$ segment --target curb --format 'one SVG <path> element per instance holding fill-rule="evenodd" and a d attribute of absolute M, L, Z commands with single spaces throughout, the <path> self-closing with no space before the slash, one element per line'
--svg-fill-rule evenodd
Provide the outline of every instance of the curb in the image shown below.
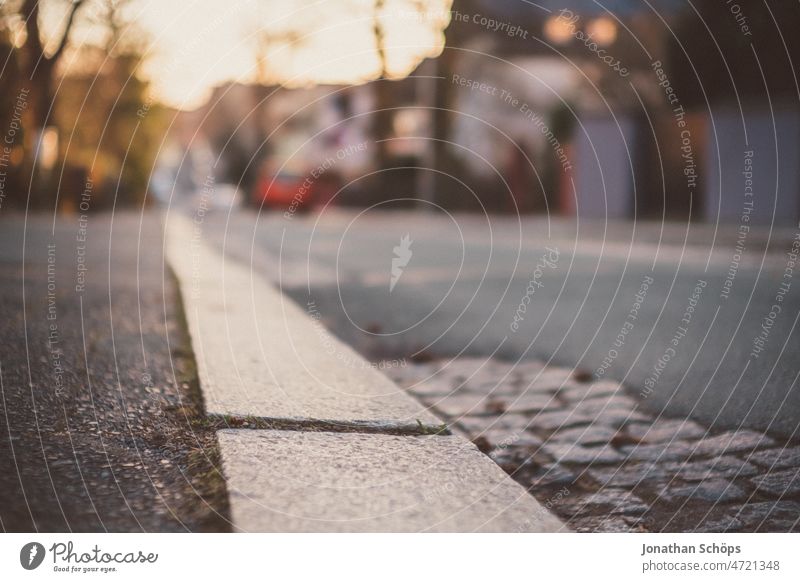
<path fill-rule="evenodd" d="M 174 214 L 165 218 L 165 255 L 178 280 L 207 415 L 230 426 L 245 424 L 256 429 L 222 429 L 217 432 L 229 494 L 234 527 L 241 531 L 520 531 L 543 532 L 566 531 L 566 527 L 469 441 L 449 434 L 444 423 L 348 347 L 323 329 L 315 320 L 256 273 L 206 245 L 202 239 L 202 224 Z"/>

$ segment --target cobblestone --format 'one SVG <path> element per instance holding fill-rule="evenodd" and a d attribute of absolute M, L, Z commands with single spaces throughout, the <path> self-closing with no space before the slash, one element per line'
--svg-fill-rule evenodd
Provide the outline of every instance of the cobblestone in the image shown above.
<path fill-rule="evenodd" d="M 800 519 L 800 503 L 792 501 L 770 501 L 746 505 L 732 512 L 731 516 L 744 525 L 743 529 L 747 528 L 748 531 L 771 531 L 782 532 L 797 531 L 798 523 Z"/>
<path fill-rule="evenodd" d="M 525 393 L 515 398 L 498 398 L 497 401 L 499 402 L 502 412 L 515 413 L 551 411 L 562 408 L 562 403 L 553 396 L 548 394 L 536 393 Z"/>
<path fill-rule="evenodd" d="M 578 413 L 573 410 L 561 410 L 557 411 L 545 412 L 534 415 L 531 419 L 531 426 L 546 430 L 553 430 L 591 424 L 596 418 L 588 413 Z"/>
<path fill-rule="evenodd" d="M 706 455 L 743 452 L 751 452 L 760 447 L 765 447 L 775 444 L 773 440 L 767 436 L 750 430 L 743 430 L 739 431 L 731 431 L 715 436 L 702 439 L 697 445 L 695 452 L 698 455 Z"/>
<path fill-rule="evenodd" d="M 545 487 L 572 486 L 577 481 L 578 477 L 576 473 L 558 464 L 541 465 L 534 474 L 531 484 L 534 488 L 541 487 Z"/>
<path fill-rule="evenodd" d="M 606 410 L 623 411 L 627 413 L 633 412 L 636 407 L 635 401 L 631 398 L 622 394 L 614 394 L 609 396 L 601 398 L 596 398 L 581 400 L 574 403 L 574 407 L 579 410 L 595 414 L 598 414 Z"/>
<path fill-rule="evenodd" d="M 571 444 L 588 445 L 596 445 L 610 443 L 618 433 L 616 429 L 601 425 L 599 426 L 588 425 L 584 427 L 579 427 L 556 431 L 550 439 L 557 442 L 563 442 Z"/>
<path fill-rule="evenodd" d="M 607 379 L 592 382 L 566 368 L 545 368 L 539 361 L 520 364 L 471 359 L 448 361 L 443 373 L 438 371 L 445 363 L 433 362 L 423 365 L 430 381 L 405 367 L 391 372 L 426 404 L 445 412 L 454 430 L 463 432 L 507 472 L 576 531 L 705 531 L 800 531 L 800 478 L 796 475 L 800 462 L 800 447 L 797 442 L 787 444 L 752 430 L 709 433 L 703 425 L 692 420 L 656 417 L 645 410 L 618 384 Z"/>
<path fill-rule="evenodd" d="M 627 490 L 621 489 L 604 488 L 597 492 L 587 496 L 584 502 L 584 506 L 603 506 L 603 511 L 612 515 L 620 514 L 627 515 L 638 514 L 646 512 L 649 508 L 642 500 Z"/>
<path fill-rule="evenodd" d="M 570 385 L 561 390 L 561 394 L 567 399 L 573 401 L 578 401 L 599 398 L 603 398 L 621 393 L 621 386 L 616 383 L 608 381 L 598 381 L 590 384 L 576 385 Z"/>
<path fill-rule="evenodd" d="M 545 452 L 552 456 L 557 462 L 590 465 L 618 463 L 624 460 L 623 456 L 613 448 L 609 446 L 585 447 L 580 445 L 558 444 L 544 445 Z"/>
<path fill-rule="evenodd" d="M 800 494 L 800 472 L 796 469 L 784 470 L 786 471 L 774 472 L 756 477 L 752 479 L 759 492 L 778 497 L 793 496 Z"/>
<path fill-rule="evenodd" d="M 490 428 L 506 430 L 516 432 L 522 432 L 529 429 L 532 425 L 532 421 L 531 417 L 527 415 L 511 414 L 500 415 L 487 417 L 471 417 L 467 416 L 459 418 L 456 425 L 469 435 L 479 434 L 485 430 Z"/>
<path fill-rule="evenodd" d="M 614 517 L 594 516 L 575 523 L 569 523 L 569 525 L 579 532 L 614 533 L 626 533 L 632 530 L 631 525 L 620 517 Z"/>
<path fill-rule="evenodd" d="M 693 530 L 698 533 L 705 532 L 722 532 L 722 533 L 741 530 L 744 526 L 743 522 L 735 517 L 731 516 L 723 516 L 718 518 L 708 520 Z"/>
<path fill-rule="evenodd" d="M 622 447 L 622 452 L 627 456 L 629 460 L 639 461 L 656 460 L 664 462 L 669 461 L 682 461 L 687 459 L 693 454 L 695 444 L 687 441 L 675 441 L 670 443 L 647 445 L 631 445 Z"/>
<path fill-rule="evenodd" d="M 739 501 L 746 498 L 746 493 L 743 488 L 727 480 L 719 478 L 709 479 L 702 482 L 689 484 L 676 487 L 670 487 L 662 491 L 661 497 L 666 500 L 671 500 L 685 498 L 699 499 L 714 503 L 723 503 Z"/>
<path fill-rule="evenodd" d="M 652 463 L 628 463 L 620 467 L 608 468 L 593 468 L 589 470 L 588 475 L 603 486 L 629 487 L 633 488 L 645 481 L 651 481 L 662 482 L 667 481 L 673 477 L 667 474 L 659 465 Z"/>
<path fill-rule="evenodd" d="M 748 460 L 760 466 L 770 469 L 781 469 L 791 467 L 800 467 L 800 447 L 793 447 L 789 448 L 783 448 L 767 450 L 754 453 L 748 457 Z"/>
<path fill-rule="evenodd" d="M 649 423 L 632 424 L 628 427 L 627 431 L 630 436 L 640 442 L 647 444 L 659 444 L 675 440 L 701 438 L 705 435 L 705 430 L 696 422 L 689 420 L 680 420 L 660 419 Z"/>
<path fill-rule="evenodd" d="M 757 469 L 753 465 L 733 457 L 727 456 L 706 460 L 696 461 L 672 466 L 676 475 L 687 481 L 701 481 L 715 477 L 731 478 L 751 476 L 757 474 Z"/>

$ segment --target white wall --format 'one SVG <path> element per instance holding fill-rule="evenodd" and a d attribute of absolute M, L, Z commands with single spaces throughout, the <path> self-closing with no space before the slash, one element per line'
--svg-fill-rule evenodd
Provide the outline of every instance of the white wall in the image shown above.
<path fill-rule="evenodd" d="M 617 116 L 616 120 L 612 118 L 581 118 L 574 130 L 574 143 L 575 151 L 573 172 L 577 194 L 576 207 L 578 216 L 590 218 L 628 218 L 633 216 L 634 198 L 631 156 L 634 156 L 633 166 L 635 166 L 636 145 L 635 141 L 636 127 L 633 119 Z"/>
<path fill-rule="evenodd" d="M 744 200 L 745 176 L 743 175 L 745 150 L 753 150 L 753 206 L 751 222 L 757 224 L 769 224 L 773 222 L 784 225 L 796 224 L 800 214 L 800 111 L 776 110 L 774 122 L 769 110 L 745 113 L 743 126 L 742 115 L 738 109 L 720 109 L 714 111 L 708 125 L 708 144 L 705 186 L 705 219 L 710 222 L 740 222 Z"/>

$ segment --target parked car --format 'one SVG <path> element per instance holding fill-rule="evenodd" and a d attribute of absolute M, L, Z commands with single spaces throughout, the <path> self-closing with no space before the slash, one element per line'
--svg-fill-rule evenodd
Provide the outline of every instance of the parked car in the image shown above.
<path fill-rule="evenodd" d="M 253 191 L 252 200 L 254 206 L 284 210 L 307 210 L 314 197 L 314 186 L 313 181 L 302 175 L 281 170 L 278 174 L 266 175 L 258 181 Z"/>
<path fill-rule="evenodd" d="M 341 186 L 341 179 L 335 171 L 329 171 L 317 174 L 315 178 L 312 173 L 302 174 L 281 169 L 277 174 L 265 174 L 263 178 L 258 181 L 252 195 L 251 200 L 254 206 L 282 210 L 301 211 L 307 211 L 314 207 L 323 206 L 329 202 Z"/>

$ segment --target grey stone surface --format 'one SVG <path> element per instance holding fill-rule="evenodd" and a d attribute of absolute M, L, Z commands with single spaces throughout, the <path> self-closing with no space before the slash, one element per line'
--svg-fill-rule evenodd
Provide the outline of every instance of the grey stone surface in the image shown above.
<path fill-rule="evenodd" d="M 673 463 L 664 465 L 665 470 L 673 473 L 682 479 L 688 481 L 701 481 L 717 477 L 730 478 L 751 476 L 757 473 L 757 469 L 753 465 L 731 456 L 722 457 L 683 463 Z"/>
<path fill-rule="evenodd" d="M 673 476 L 667 473 L 659 464 L 642 462 L 640 463 L 627 463 L 621 467 L 605 468 L 593 468 L 589 470 L 589 475 L 602 486 L 629 487 L 635 487 L 645 482 L 660 482 L 669 481 Z"/>
<path fill-rule="evenodd" d="M 486 405 L 491 400 L 490 396 L 480 394 L 459 392 L 445 397 L 428 397 L 424 399 L 425 403 L 433 407 L 439 412 L 450 418 L 455 419 L 465 416 L 469 416 L 482 414 L 486 412 Z"/>
<path fill-rule="evenodd" d="M 700 533 L 723 533 L 731 531 L 732 532 L 741 529 L 744 525 L 742 521 L 731 516 L 722 516 L 714 519 L 705 520 L 696 527 L 694 528 L 693 532 Z"/>
<path fill-rule="evenodd" d="M 773 472 L 755 477 L 752 480 L 760 492 L 779 497 L 783 497 L 794 496 L 800 494 L 800 469 L 790 469 L 788 470 Z"/>
<path fill-rule="evenodd" d="M 572 401 L 578 401 L 611 396 L 618 394 L 624 394 L 624 389 L 619 383 L 606 380 L 602 380 L 587 384 L 574 384 L 566 387 L 560 392 L 563 396 Z"/>
<path fill-rule="evenodd" d="M 667 490 L 662 492 L 661 497 L 667 500 L 673 500 L 677 498 L 685 498 L 700 499 L 715 503 L 730 503 L 743 500 L 747 496 L 745 490 L 738 485 L 724 479 L 713 478 L 699 483 L 689 484 L 675 487 L 671 487 Z"/>
<path fill-rule="evenodd" d="M 545 366 L 543 362 L 537 361 L 521 361 L 514 363 L 510 363 L 512 370 L 512 374 L 522 380 L 532 377 L 535 377 L 545 370 Z M 527 381 L 523 384 L 527 385 Z"/>
<path fill-rule="evenodd" d="M 693 443 L 685 441 L 674 441 L 669 443 L 646 445 L 647 444 L 631 445 L 621 447 L 621 451 L 626 455 L 629 460 L 644 461 L 658 461 L 662 462 L 671 461 L 682 461 L 688 459 L 693 453 L 695 445 Z"/>
<path fill-rule="evenodd" d="M 455 390 L 445 379 L 434 377 L 425 379 L 414 383 L 406 388 L 412 394 L 425 397 L 444 397 L 456 393 Z"/>
<path fill-rule="evenodd" d="M 590 424 L 596 419 L 593 415 L 581 413 L 577 413 L 572 410 L 559 410 L 539 413 L 531 416 L 528 420 L 531 427 L 537 429 L 552 430 L 572 427 Z"/>
<path fill-rule="evenodd" d="M 552 367 L 545 367 L 539 362 L 525 362 L 515 366 L 511 375 L 520 391 L 527 392 L 554 393 L 576 385 L 572 380 L 572 371 L 566 368 Z"/>
<path fill-rule="evenodd" d="M 445 397 L 424 397 L 424 401 L 448 417 L 455 418 L 463 416 L 509 414 L 519 414 L 560 409 L 563 405 L 551 395 L 538 393 L 528 393 L 504 396 L 499 394 L 461 393 L 456 393 Z"/>
<path fill-rule="evenodd" d="M 510 446 L 521 447 L 534 447 L 542 445 L 542 439 L 528 432 L 515 430 L 499 429 L 491 428 L 480 433 L 480 436 L 484 437 L 492 448 L 506 448 Z"/>
<path fill-rule="evenodd" d="M 705 438 L 699 441 L 695 450 L 695 454 L 700 455 L 718 455 L 728 453 L 747 452 L 751 452 L 760 447 L 766 447 L 774 444 L 774 440 L 764 434 L 750 430 L 742 430 L 738 431 L 730 431 L 714 436 Z"/>
<path fill-rule="evenodd" d="M 591 445 L 609 444 L 618 432 L 616 429 L 607 426 L 599 425 L 591 425 L 584 427 L 576 427 L 557 431 L 551 437 L 551 441 L 568 444 Z"/>
<path fill-rule="evenodd" d="M 631 422 L 644 421 L 648 420 L 648 415 L 635 411 L 631 411 L 620 408 L 610 408 L 610 407 L 594 413 L 587 413 L 582 411 L 582 409 L 578 409 L 579 413 L 591 418 L 598 424 L 604 424 L 611 427 L 620 428 Z"/>
<path fill-rule="evenodd" d="M 174 217 L 168 221 L 166 254 L 179 280 L 207 413 L 295 420 L 320 420 L 380 427 L 415 427 L 419 421 L 431 428 L 442 423 L 347 346 L 335 338 L 298 305 L 286 298 L 257 273 L 205 246 L 191 223 L 186 218 Z"/>
<path fill-rule="evenodd" d="M 580 411 L 585 411 L 589 413 L 598 414 L 608 410 L 631 412 L 635 410 L 636 404 L 633 399 L 623 394 L 616 394 L 605 397 L 601 397 L 583 400 L 574 403 L 575 408 Z"/>
<path fill-rule="evenodd" d="M 540 467 L 534 476 L 532 483 L 533 487 L 546 486 L 572 486 L 578 477 L 575 473 L 561 465 L 555 464 L 547 464 Z"/>
<path fill-rule="evenodd" d="M 571 492 L 551 509 L 578 531 L 628 530 L 633 531 L 750 531 L 756 527 L 730 513 L 743 505 L 758 505 L 766 496 L 775 497 L 787 487 L 785 475 L 754 479 L 765 488 L 758 489 L 753 479 L 761 472 L 795 468 L 800 464 L 800 446 L 781 450 L 771 437 L 747 429 L 713 434 L 697 421 L 680 418 L 657 417 L 624 392 L 618 383 L 606 380 L 590 383 L 579 383 L 565 367 L 547 375 L 562 385 L 547 383 L 548 390 L 537 389 L 537 395 L 555 396 L 561 407 L 556 410 L 510 414 L 502 407 L 476 415 L 463 417 L 453 426 L 471 439 L 517 481 L 527 488 L 545 505 L 558 487 Z M 528 378 L 515 379 L 513 374 L 464 389 L 467 394 L 485 393 L 488 402 L 508 399 L 497 396 L 497 390 L 513 392 L 513 385 L 539 384 L 533 378 L 542 371 L 537 365 Z M 609 490 L 632 494 L 642 503 L 654 504 L 644 513 L 635 503 L 619 515 L 612 515 L 613 507 L 599 503 L 583 503 L 591 493 L 602 494 Z M 794 521 L 783 513 L 766 515 L 758 531 L 790 531 Z"/>
<path fill-rule="evenodd" d="M 503 415 L 491 417 L 463 417 L 458 420 L 458 425 L 471 435 L 478 434 L 487 429 L 500 429 L 515 432 L 522 432 L 530 430 L 533 425 L 532 420 L 530 416 L 514 414 L 503 414 Z"/>
<path fill-rule="evenodd" d="M 580 524 L 576 526 L 576 531 L 581 532 L 606 533 L 627 533 L 635 530 L 625 520 L 620 517 L 614 516 L 591 516 L 580 520 Z"/>
<path fill-rule="evenodd" d="M 657 444 L 675 440 L 700 438 L 705 435 L 705 429 L 695 422 L 690 420 L 672 419 L 659 419 L 650 423 L 632 424 L 627 427 L 627 433 L 633 438 L 641 442 L 648 444 Z"/>
<path fill-rule="evenodd" d="M 733 516 L 754 530 L 790 532 L 788 531 L 800 531 L 800 503 L 792 501 L 770 501 L 748 504 L 732 512 Z"/>
<path fill-rule="evenodd" d="M 218 434 L 230 497 L 231 513 L 235 526 L 243 531 L 284 532 L 332 532 L 503 531 L 529 531 L 552 532 L 567 528 L 472 444 L 454 436 L 397 436 L 373 434 L 253 430 L 222 430 Z"/>
<path fill-rule="evenodd" d="M 618 452 L 612 448 L 607 446 L 591 447 L 584 447 L 579 445 L 559 444 L 544 444 L 544 451 L 551 456 L 558 462 L 563 463 L 586 464 L 588 465 L 618 463 L 623 461 L 624 457 Z"/>
<path fill-rule="evenodd" d="M 800 447 L 796 446 L 795 447 L 779 448 L 756 452 L 749 456 L 748 460 L 762 467 L 769 469 L 780 469 L 793 467 L 796 468 L 800 467 Z"/>
<path fill-rule="evenodd" d="M 495 399 L 505 412 L 512 413 L 527 413 L 561 409 L 562 407 L 561 402 L 553 396 L 545 393 L 526 392 L 514 397 L 497 397 Z"/>
<path fill-rule="evenodd" d="M 623 395 L 617 395 L 604 398 L 598 398 L 576 402 L 574 406 L 574 414 L 592 418 L 596 424 L 602 424 L 612 427 L 618 428 L 633 422 L 650 420 L 649 415 L 637 411 L 633 400 Z"/>
<path fill-rule="evenodd" d="M 603 488 L 596 492 L 585 497 L 583 502 L 585 506 L 597 505 L 603 506 L 605 511 L 609 514 L 637 514 L 646 512 L 649 508 L 640 498 L 628 491 L 623 489 Z"/>

